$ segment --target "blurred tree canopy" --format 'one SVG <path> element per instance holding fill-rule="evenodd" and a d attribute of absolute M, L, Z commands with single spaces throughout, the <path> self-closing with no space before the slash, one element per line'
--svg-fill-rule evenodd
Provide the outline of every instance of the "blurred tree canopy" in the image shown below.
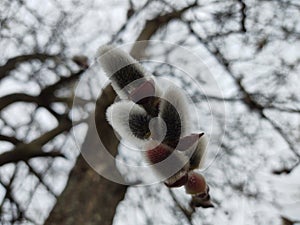
<path fill-rule="evenodd" d="M 0 6 L 0 224 L 7 224 L 198 224 L 293 224 L 300 221 L 294 214 L 300 209 L 300 151 L 299 147 L 300 137 L 300 3 L 296 0 L 276 0 L 178 1 L 112 1 L 74 0 L 66 1 L 50 0 L 41 2 L 36 0 L 1 0 Z M 160 183 L 149 186 L 129 187 L 111 182 L 100 176 L 88 165 L 79 153 L 80 149 L 97 148 L 97 143 L 91 141 L 98 127 L 103 127 L 99 133 L 111 154 L 125 161 L 138 162 L 136 158 L 128 156 L 122 147 L 118 150 L 119 142 L 105 118 L 105 109 L 115 100 L 115 94 L 104 75 L 98 69 L 95 59 L 98 47 L 108 43 L 118 45 L 141 40 L 157 40 L 175 44 L 187 48 L 202 59 L 209 71 L 200 69 L 199 64 L 177 54 L 175 49 L 167 48 L 155 49 L 145 45 L 143 50 L 134 46 L 129 52 L 138 59 L 160 60 L 168 64 L 144 63 L 148 70 L 154 74 L 174 80 L 190 95 L 197 107 L 197 113 L 201 119 L 201 129 L 209 133 L 208 127 L 213 126 L 205 171 L 216 208 L 190 211 L 183 189 L 169 190 Z M 99 97 L 99 90 L 91 84 L 78 100 L 83 110 L 88 113 L 85 119 L 77 119 L 71 115 L 81 110 L 72 106 L 77 84 L 86 73 L 94 73 L 104 90 Z M 187 78 L 169 65 L 177 62 L 186 65 L 192 77 L 201 84 L 201 91 Z M 216 91 L 208 76 L 213 76 L 221 92 Z M 72 130 L 81 132 L 80 140 L 75 140 Z M 120 169 L 120 176 L 134 176 Z M 91 123 L 95 118 L 97 127 L 92 127 Z M 91 107 L 96 101 L 96 111 Z"/>

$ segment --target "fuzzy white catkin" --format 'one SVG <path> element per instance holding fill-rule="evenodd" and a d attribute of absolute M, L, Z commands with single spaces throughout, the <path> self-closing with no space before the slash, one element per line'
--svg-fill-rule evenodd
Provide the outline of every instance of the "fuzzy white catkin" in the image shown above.
<path fill-rule="evenodd" d="M 107 109 L 106 113 L 106 117 L 109 123 L 118 133 L 123 139 L 132 143 L 138 146 L 144 145 L 145 141 L 134 136 L 130 128 L 129 123 L 129 117 L 130 113 L 140 114 L 143 115 L 147 115 L 146 111 L 141 107 L 134 103 L 130 101 L 125 100 L 123 101 L 117 102 L 113 104 Z"/>
<path fill-rule="evenodd" d="M 190 131 L 191 127 L 189 107 L 188 100 L 184 92 L 179 88 L 174 85 L 170 85 L 162 96 L 162 98 L 166 100 L 174 106 L 180 117 L 181 123 L 181 137 L 188 134 Z M 164 103 L 163 101 L 160 107 L 160 111 L 164 110 L 165 101 Z"/>
<path fill-rule="evenodd" d="M 124 87 L 120 87 L 117 83 L 112 77 L 115 73 L 121 69 L 125 69 L 123 76 L 121 80 L 124 81 L 125 79 L 129 83 L 136 84 L 137 79 L 133 76 L 132 71 L 136 71 L 135 74 L 139 74 L 140 79 L 149 79 L 151 76 L 143 67 L 141 64 L 126 52 L 121 49 L 116 47 L 112 45 L 103 45 L 98 50 L 98 60 L 105 73 L 110 79 L 113 87 L 116 92 L 121 99 L 127 99 L 128 94 L 124 91 Z M 126 69 L 125 68 L 130 65 L 130 68 Z"/>
<path fill-rule="evenodd" d="M 115 73 L 115 72 L 128 65 L 133 64 L 138 67 L 141 71 L 145 72 L 143 68 L 139 65 L 137 61 L 127 53 L 121 49 L 116 47 L 112 45 L 103 45 L 105 46 L 101 46 L 98 50 L 98 59 L 100 63 L 107 75 L 109 77 Z"/>

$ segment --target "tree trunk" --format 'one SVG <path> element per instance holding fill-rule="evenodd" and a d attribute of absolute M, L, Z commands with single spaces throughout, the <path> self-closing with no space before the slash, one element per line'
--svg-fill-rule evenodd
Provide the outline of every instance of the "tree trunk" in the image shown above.
<path fill-rule="evenodd" d="M 75 166 L 70 175 L 66 188 L 58 199 L 57 203 L 45 223 L 47 225 L 57 225 L 61 224 L 66 225 L 111 225 L 113 220 L 118 203 L 123 199 L 126 192 L 127 186 L 122 185 L 108 180 L 96 173 L 85 160 L 82 155 L 80 155 Z M 110 85 L 103 92 L 97 102 L 96 111 L 96 128 L 94 125 L 94 119 L 91 115 L 91 122 L 84 142 L 82 146 L 82 151 L 86 151 L 91 152 L 90 149 L 99 149 L 99 140 L 97 132 L 98 131 L 101 141 L 114 157 L 117 153 L 117 149 L 119 142 L 114 133 L 111 127 L 107 122 L 105 118 L 105 112 L 107 107 L 112 104 L 116 95 Z M 120 174 L 116 174 L 116 176 L 121 176 Z"/>

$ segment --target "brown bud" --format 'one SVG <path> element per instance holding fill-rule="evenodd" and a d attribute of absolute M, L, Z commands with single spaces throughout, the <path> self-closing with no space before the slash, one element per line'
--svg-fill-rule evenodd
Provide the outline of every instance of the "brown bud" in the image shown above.
<path fill-rule="evenodd" d="M 209 192 L 209 188 L 203 175 L 200 174 L 192 171 L 191 170 L 188 174 L 188 180 L 186 184 L 185 183 L 185 188 L 187 193 L 192 195 L 191 206 L 194 207 L 200 207 L 205 208 L 214 207 L 213 203 L 211 202 Z"/>
<path fill-rule="evenodd" d="M 146 156 L 148 160 L 151 164 L 155 164 L 161 162 L 167 158 L 167 157 L 171 155 L 172 151 L 173 150 L 169 147 L 165 145 L 161 144 L 159 144 L 159 145 L 152 149 L 147 150 L 146 152 Z"/>
<path fill-rule="evenodd" d="M 188 177 L 188 173 L 189 167 L 188 158 L 181 153 L 175 150 L 164 144 L 160 144 L 153 148 L 146 151 L 145 155 L 147 159 L 153 166 L 157 173 L 163 178 L 167 178 L 164 183 L 168 187 L 178 187 L 182 186 L 187 183 Z M 161 164 L 158 164 L 163 161 L 165 161 Z"/>
<path fill-rule="evenodd" d="M 185 185 L 186 193 L 195 195 L 197 194 L 206 193 L 207 189 L 207 187 L 206 182 L 204 176 L 198 173 L 191 171 L 190 171 L 188 175 L 188 181 Z"/>

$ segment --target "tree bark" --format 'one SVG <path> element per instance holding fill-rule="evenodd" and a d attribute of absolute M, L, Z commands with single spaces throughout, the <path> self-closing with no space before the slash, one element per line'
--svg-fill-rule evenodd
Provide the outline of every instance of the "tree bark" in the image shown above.
<path fill-rule="evenodd" d="M 85 160 L 82 155 L 80 155 L 74 168 L 70 175 L 68 183 L 66 188 L 59 198 L 55 207 L 49 216 L 45 224 L 48 225 L 56 225 L 60 224 L 67 225 L 83 225 L 110 225 L 112 223 L 118 203 L 123 199 L 126 192 L 127 186 L 122 185 L 108 180 L 96 173 Z M 105 119 L 105 113 L 108 106 L 112 104 L 116 96 L 116 95 L 111 86 L 107 86 L 98 100 L 95 112 L 96 114 L 96 127 L 94 125 L 93 127 L 94 121 L 90 121 L 89 127 L 85 141 L 82 146 L 82 151 L 90 151 L 90 149 L 97 149 L 99 148 L 96 128 L 102 127 L 98 131 L 101 141 L 114 157 L 117 153 L 117 149 L 119 142 L 110 126 Z"/>

